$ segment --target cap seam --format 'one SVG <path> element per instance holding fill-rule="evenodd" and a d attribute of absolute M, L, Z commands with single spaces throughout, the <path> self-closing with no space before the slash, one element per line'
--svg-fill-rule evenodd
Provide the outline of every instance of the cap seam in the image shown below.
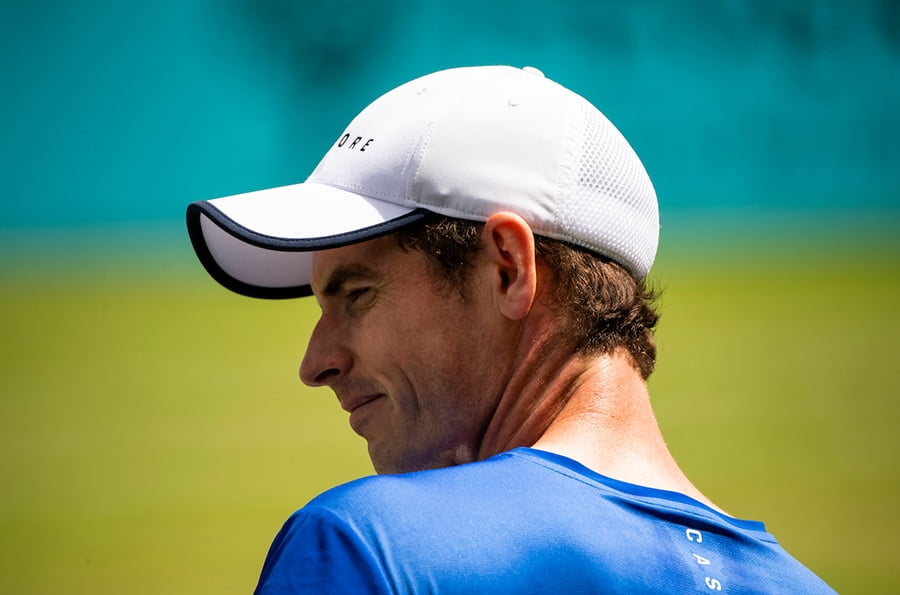
<path fill-rule="evenodd" d="M 427 134 L 422 137 L 423 141 L 419 150 L 418 160 L 414 174 L 412 178 L 411 195 L 416 197 L 413 203 L 428 208 L 433 208 L 436 206 L 429 202 L 425 202 L 420 190 L 420 177 L 423 163 L 435 131 L 439 124 L 444 121 L 448 113 L 464 99 L 472 95 L 475 87 L 475 83 L 471 81 L 465 89 L 460 89 L 451 100 L 447 101 L 441 110 L 439 114 L 432 118 L 427 127 Z M 501 77 L 497 76 L 492 78 L 492 82 L 496 82 Z M 509 71 L 504 70 L 503 75 L 507 75 Z M 476 213 L 470 213 L 471 218 Z M 484 220 L 483 217 L 479 220 Z"/>
<path fill-rule="evenodd" d="M 400 203 L 402 205 L 405 197 L 401 194 L 381 192 L 367 188 L 360 184 L 349 183 L 332 177 L 316 177 L 314 180 L 311 176 L 306 182 L 317 183 L 334 187 L 335 188 L 360 195 L 366 197 L 381 199 L 395 204 Z"/>

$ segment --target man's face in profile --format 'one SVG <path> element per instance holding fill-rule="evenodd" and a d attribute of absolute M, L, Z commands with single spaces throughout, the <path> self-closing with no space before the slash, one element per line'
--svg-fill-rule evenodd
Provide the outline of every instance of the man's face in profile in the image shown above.
<path fill-rule="evenodd" d="M 367 440 L 370 457 L 378 473 L 391 473 L 447 466 L 473 460 L 485 429 L 499 399 L 511 358 L 501 345 L 501 319 L 492 306 L 490 292 L 479 284 L 477 261 L 470 290 L 464 301 L 457 292 L 439 288 L 425 256 L 418 252 L 401 250 L 392 235 L 345 247 L 319 252 L 314 256 L 312 286 L 321 311 L 299 371 L 302 381 L 311 386 L 328 386 L 336 393 L 342 408 L 349 412 L 351 428 Z"/>

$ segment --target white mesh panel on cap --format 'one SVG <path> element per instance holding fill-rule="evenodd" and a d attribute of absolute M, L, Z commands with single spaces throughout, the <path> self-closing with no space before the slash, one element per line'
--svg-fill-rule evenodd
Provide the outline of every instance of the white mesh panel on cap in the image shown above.
<path fill-rule="evenodd" d="M 576 162 L 566 207 L 561 210 L 562 227 L 579 243 L 611 258 L 623 265 L 639 278 L 647 275 L 655 257 L 658 240 L 658 210 L 655 193 L 647 173 L 634 151 L 621 134 L 602 114 L 585 101 L 584 137 L 581 151 L 576 154 Z"/>

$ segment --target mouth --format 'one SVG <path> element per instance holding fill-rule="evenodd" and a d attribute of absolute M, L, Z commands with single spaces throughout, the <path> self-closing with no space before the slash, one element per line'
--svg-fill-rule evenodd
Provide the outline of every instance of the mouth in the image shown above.
<path fill-rule="evenodd" d="M 341 402 L 342 408 L 349 412 L 349 423 L 352 429 L 358 434 L 362 435 L 362 431 L 367 419 L 369 419 L 377 403 L 381 401 L 383 394 L 375 394 L 348 400 L 345 402 Z"/>
<path fill-rule="evenodd" d="M 357 410 L 364 407 L 373 401 L 383 396 L 382 394 L 374 394 L 346 399 L 339 399 L 342 408 L 349 413 L 353 413 Z"/>

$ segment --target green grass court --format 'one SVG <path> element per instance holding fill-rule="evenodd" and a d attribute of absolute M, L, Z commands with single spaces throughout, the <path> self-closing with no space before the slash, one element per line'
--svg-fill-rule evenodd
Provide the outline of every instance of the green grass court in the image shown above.
<path fill-rule="evenodd" d="M 0 415 L 0 478 L 2 482 L 0 592 L 23 595 L 55 593 L 218 594 L 251 592 L 268 545 L 284 518 L 318 492 L 370 471 L 363 441 L 352 433 L 329 391 L 304 389 L 295 374 L 316 312 L 314 301 L 262 302 L 233 296 L 212 283 L 179 244 L 167 257 L 123 256 L 98 259 L 72 252 L 56 265 L 3 262 L 0 320 L 3 328 Z M 900 341 L 900 243 L 893 232 L 863 238 L 861 249 L 840 251 L 828 237 L 746 243 L 705 237 L 663 248 L 654 277 L 663 288 L 659 365 L 650 385 L 661 425 L 678 459 L 699 488 L 734 516 L 763 520 L 785 547 L 842 593 L 895 593 L 900 591 L 898 402 Z"/>

